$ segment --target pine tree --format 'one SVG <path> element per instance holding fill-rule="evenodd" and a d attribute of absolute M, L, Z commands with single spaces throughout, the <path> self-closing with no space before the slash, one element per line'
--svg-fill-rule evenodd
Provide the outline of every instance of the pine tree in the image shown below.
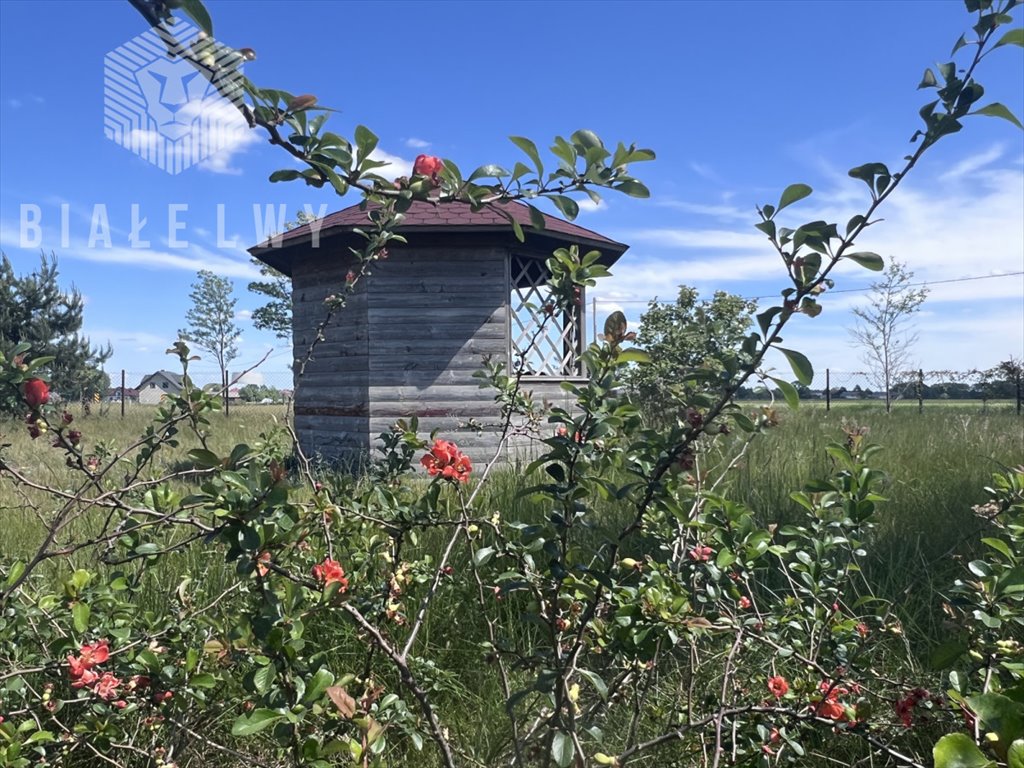
<path fill-rule="evenodd" d="M 238 355 L 237 342 L 241 334 L 234 322 L 236 300 L 231 296 L 233 288 L 231 281 L 205 269 L 197 273 L 197 280 L 193 285 L 190 295 L 193 305 L 186 315 L 189 328 L 179 330 L 179 337 L 211 353 L 220 370 L 222 383 L 227 384 L 227 367 Z"/>
<path fill-rule="evenodd" d="M 23 342 L 32 345 L 25 357 L 27 363 L 35 358 L 51 356 L 55 359 L 43 369 L 52 390 L 65 401 L 77 401 L 104 394 L 109 385 L 109 378 L 102 370 L 102 365 L 112 355 L 112 347 L 92 347 L 88 338 L 81 335 L 84 303 L 80 292 L 73 287 L 65 291 L 58 284 L 58 268 L 56 256 L 43 254 L 39 270 L 19 277 L 6 255 L 0 254 L 0 352 L 10 359 L 14 347 Z"/>

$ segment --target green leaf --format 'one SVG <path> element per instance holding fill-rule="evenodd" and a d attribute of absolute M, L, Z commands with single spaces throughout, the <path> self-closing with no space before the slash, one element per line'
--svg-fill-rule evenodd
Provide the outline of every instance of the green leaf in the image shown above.
<path fill-rule="evenodd" d="M 577 669 L 578 673 L 589 681 L 593 686 L 602 699 L 607 699 L 608 693 L 607 687 L 603 680 L 599 675 L 592 671 L 584 669 Z"/>
<path fill-rule="evenodd" d="M 987 693 L 967 698 L 968 704 L 986 729 L 998 734 L 1001 742 L 1008 743 L 1024 737 L 1024 706 L 1001 694 Z"/>
<path fill-rule="evenodd" d="M 942 737 L 933 747 L 933 757 L 935 768 L 990 768 L 996 764 L 987 759 L 970 737 L 965 734 L 957 733 Z"/>
<path fill-rule="evenodd" d="M 215 687 L 217 680 L 213 674 L 207 673 L 198 673 L 190 677 L 188 683 L 192 688 L 211 688 Z"/>
<path fill-rule="evenodd" d="M 650 355 L 645 351 L 635 348 L 628 348 L 621 351 L 618 356 L 616 362 L 621 364 L 631 362 L 646 364 L 651 362 Z"/>
<path fill-rule="evenodd" d="M 188 454 L 199 469 L 217 467 L 222 465 L 221 458 L 211 451 L 204 449 L 192 449 Z"/>
<path fill-rule="evenodd" d="M 274 710 L 263 708 L 253 710 L 251 713 L 238 717 L 232 726 L 231 733 L 234 736 L 248 736 L 263 730 L 285 716 Z"/>
<path fill-rule="evenodd" d="M 633 180 L 627 180 L 617 184 L 613 188 L 618 191 L 622 192 L 632 197 L 639 198 L 650 198 L 650 193 L 647 187 L 639 181 Z"/>
<path fill-rule="evenodd" d="M 518 221 L 511 217 L 510 220 L 513 230 L 515 236 L 520 243 L 525 242 L 525 235 L 523 231 L 522 227 Z"/>
<path fill-rule="evenodd" d="M 924 73 L 921 83 L 918 85 L 918 89 L 920 89 L 937 86 L 937 80 L 933 71 L 929 68 L 927 68 Z"/>
<path fill-rule="evenodd" d="M 879 255 L 872 252 L 857 252 L 844 255 L 845 257 L 872 271 L 881 271 L 884 267 L 884 259 Z"/>
<path fill-rule="evenodd" d="M 933 651 L 930 660 L 931 668 L 937 671 L 946 669 L 952 666 L 969 648 L 968 644 L 959 639 L 954 639 L 945 642 Z"/>
<path fill-rule="evenodd" d="M 479 567 L 485 564 L 493 557 L 495 550 L 493 547 L 484 547 L 477 550 L 473 553 L 473 561 L 475 566 Z"/>
<path fill-rule="evenodd" d="M 538 177 L 543 176 L 543 165 L 540 158 L 538 150 L 534 142 L 525 137 L 511 136 L 510 140 L 529 157 L 534 164 Z"/>
<path fill-rule="evenodd" d="M 811 187 L 805 184 L 796 183 L 788 186 L 783 192 L 776 210 L 780 211 L 786 207 L 810 195 L 813 191 Z"/>
<path fill-rule="evenodd" d="M 20 560 L 13 563 L 7 576 L 5 583 L 5 587 L 9 589 L 14 585 L 26 570 L 26 566 L 25 562 Z"/>
<path fill-rule="evenodd" d="M 1024 47 L 1024 26 L 1007 31 L 999 41 L 993 45 L 993 49 L 1006 45 L 1014 45 Z"/>
<path fill-rule="evenodd" d="M 72 608 L 73 625 L 76 631 L 80 633 L 84 633 L 88 629 L 90 613 L 91 613 L 89 605 L 83 602 L 76 602 Z"/>
<path fill-rule="evenodd" d="M 550 198 L 555 205 L 568 220 L 573 221 L 578 215 L 579 211 L 579 207 L 575 200 L 569 197 L 560 195 L 557 195 Z"/>
<path fill-rule="evenodd" d="M 571 764 L 575 754 L 575 747 L 569 735 L 561 731 L 556 731 L 553 737 L 551 747 L 551 757 L 559 768 L 566 768 Z"/>
<path fill-rule="evenodd" d="M 191 18 L 208 36 L 213 37 L 213 30 L 211 17 L 200 0 L 181 0 L 180 5 L 181 10 Z"/>
<path fill-rule="evenodd" d="M 957 41 L 954 46 L 951 52 L 951 56 L 955 55 L 957 51 L 968 44 L 968 43 L 964 35 L 962 34 Z"/>
<path fill-rule="evenodd" d="M 1016 740 L 1010 745 L 1007 756 L 1007 762 L 1008 768 L 1024 768 L 1024 740 Z"/>
<path fill-rule="evenodd" d="M 253 683 L 255 688 L 258 693 L 263 694 L 267 692 L 272 684 L 276 676 L 276 669 L 272 664 L 268 664 L 259 668 L 253 675 Z"/>
<path fill-rule="evenodd" d="M 796 351 L 779 348 L 778 349 L 788 360 L 798 381 L 805 386 L 809 386 L 813 380 L 814 374 L 812 365 L 805 355 Z"/>
<path fill-rule="evenodd" d="M 303 177 L 300 171 L 292 169 L 282 169 L 274 172 L 269 176 L 269 181 L 273 183 L 293 180 Z"/>
<path fill-rule="evenodd" d="M 509 171 L 501 166 L 494 164 L 489 164 L 478 167 L 470 176 L 467 181 L 473 181 L 479 178 L 499 178 L 510 175 Z"/>
<path fill-rule="evenodd" d="M 982 542 L 991 548 L 1004 555 L 1011 563 L 1016 562 L 1016 558 L 1008 545 L 1001 539 L 986 537 L 981 539 Z"/>
<path fill-rule="evenodd" d="M 332 672 L 327 669 L 322 667 L 316 671 L 307 683 L 305 692 L 302 698 L 303 703 L 310 704 L 318 701 L 324 694 L 327 688 L 334 684 L 335 678 Z"/>
<path fill-rule="evenodd" d="M 787 381 L 773 377 L 769 377 L 778 387 L 782 393 L 785 400 L 790 408 L 796 410 L 799 406 L 799 395 L 795 387 Z"/>
<path fill-rule="evenodd" d="M 996 101 L 969 114 L 976 115 L 983 115 L 1003 118 L 1014 124 L 1019 128 L 1024 129 L 1024 125 L 1007 107 L 1002 104 L 997 102 Z"/>
<path fill-rule="evenodd" d="M 376 147 L 379 139 L 373 132 L 364 126 L 358 125 L 355 130 L 354 137 L 358 151 L 358 155 L 360 159 L 364 159 L 368 157 Z"/>

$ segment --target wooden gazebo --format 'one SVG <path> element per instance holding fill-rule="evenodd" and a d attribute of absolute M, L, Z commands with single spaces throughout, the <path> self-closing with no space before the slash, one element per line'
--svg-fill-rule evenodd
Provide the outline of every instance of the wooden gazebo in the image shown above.
<path fill-rule="evenodd" d="M 478 462 L 492 458 L 498 439 L 499 411 L 492 392 L 473 377 L 485 355 L 525 369 L 523 384 L 539 399 L 566 405 L 561 382 L 582 377 L 580 354 L 586 343 L 586 296 L 580 296 L 579 311 L 550 319 L 543 334 L 537 334 L 541 308 L 547 303 L 547 259 L 555 248 L 576 244 L 582 251 L 599 250 L 604 264 L 613 264 L 629 247 L 576 225 L 545 214 L 545 229 L 532 229 L 527 206 L 511 203 L 474 212 L 467 204 L 415 202 L 398 230 L 409 243 L 389 247 L 388 259 L 376 261 L 332 322 L 295 385 L 295 426 L 304 452 L 331 460 L 357 460 L 371 451 L 377 436 L 401 418 L 417 417 L 424 433 L 436 428 Z M 368 226 L 367 211 L 355 205 L 318 220 L 318 242 L 308 224 L 286 232 L 276 241 L 250 248 L 252 255 L 292 278 L 293 338 L 296 358 L 308 349 L 326 313 L 324 299 L 341 290 L 354 263 L 349 247 L 360 248 L 365 241 L 352 230 Z M 522 226 L 527 238 L 520 244 L 504 212 L 511 214 Z"/>

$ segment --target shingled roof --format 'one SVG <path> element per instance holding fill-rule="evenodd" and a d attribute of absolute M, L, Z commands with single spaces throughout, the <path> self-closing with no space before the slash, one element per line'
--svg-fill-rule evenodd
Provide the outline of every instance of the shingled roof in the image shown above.
<path fill-rule="evenodd" d="M 434 203 L 426 201 L 414 201 L 396 231 L 407 235 L 413 233 L 465 233 L 476 232 L 513 233 L 513 228 L 505 214 L 509 214 L 522 226 L 528 242 L 537 237 L 594 248 L 602 251 L 606 263 L 615 262 L 629 247 L 588 229 L 544 213 L 544 231 L 532 228 L 529 207 L 521 203 L 510 202 L 488 205 L 474 212 L 468 203 L 456 202 Z M 249 253 L 286 274 L 290 274 L 288 251 L 293 247 L 310 243 L 312 230 L 308 223 L 283 233 L 277 245 L 266 241 L 249 249 Z M 322 240 L 349 232 L 356 228 L 366 228 L 368 224 L 368 211 L 377 205 L 369 203 L 365 209 L 357 205 L 329 214 L 319 221 L 319 235 Z"/>

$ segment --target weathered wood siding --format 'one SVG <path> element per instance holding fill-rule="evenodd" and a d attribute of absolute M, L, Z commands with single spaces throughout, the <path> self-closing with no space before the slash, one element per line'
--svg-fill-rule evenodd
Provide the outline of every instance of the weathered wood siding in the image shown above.
<path fill-rule="evenodd" d="M 497 410 L 492 393 L 479 387 L 479 380 L 473 377 L 486 355 L 507 361 L 507 247 L 475 247 L 465 248 L 423 247 L 393 251 L 390 258 L 377 264 L 369 281 L 370 433 L 376 436 L 400 418 L 418 417 L 422 433 L 437 429 L 443 437 L 453 440 L 476 461 L 482 460 L 491 445 L 496 444 Z"/>
<path fill-rule="evenodd" d="M 418 418 L 421 435 L 436 429 L 441 437 L 455 441 L 477 464 L 493 458 L 500 434 L 500 413 L 491 390 L 482 388 L 473 374 L 481 369 L 484 355 L 508 363 L 509 245 L 488 246 L 475 243 L 468 247 L 394 247 L 388 259 L 376 262 L 343 309 L 329 323 L 301 377 L 296 377 L 295 423 L 303 449 L 309 456 L 360 461 L 374 450 L 377 437 L 400 419 Z M 324 298 L 341 291 L 352 262 L 344 249 L 329 250 L 321 248 L 298 258 L 293 265 L 293 317 L 295 356 L 301 361 L 325 315 Z M 572 399 L 559 387 L 559 380 L 532 379 L 524 383 L 537 400 L 569 408 Z M 511 442 L 501 456 L 505 460 L 529 456 L 537 447 L 521 437 Z"/>
<path fill-rule="evenodd" d="M 328 296 L 343 292 L 345 275 L 354 262 L 346 249 L 311 249 L 295 259 L 292 279 L 293 349 L 296 360 L 294 409 L 296 430 L 304 453 L 310 458 L 322 457 L 328 460 L 357 458 L 369 450 L 368 409 L 369 324 L 367 318 L 368 299 L 365 283 L 358 284 L 342 309 L 336 311 L 323 330 L 323 339 L 315 345 L 312 356 L 307 359 L 307 354 L 328 311 L 325 300 Z"/>

